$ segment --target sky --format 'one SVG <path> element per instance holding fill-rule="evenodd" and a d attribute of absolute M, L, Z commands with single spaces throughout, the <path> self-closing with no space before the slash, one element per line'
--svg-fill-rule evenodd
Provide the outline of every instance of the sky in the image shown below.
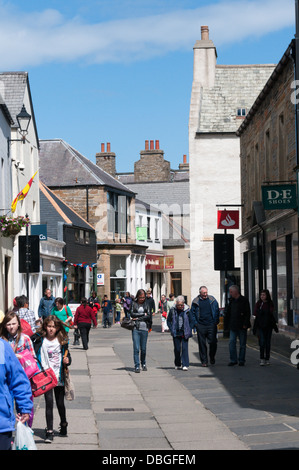
<path fill-rule="evenodd" d="M 295 0 L 63 0 L 10 0 L 0 0 L 0 71 L 28 71 L 39 139 L 62 139 L 95 163 L 95 154 L 100 151 L 101 143 L 111 142 L 111 151 L 116 154 L 116 172 L 134 172 L 134 164 L 140 157 L 140 151 L 145 148 L 145 140 L 159 140 L 165 159 L 171 162 L 171 169 L 176 169 L 188 153 L 188 124 L 193 72 L 193 46 L 200 38 L 202 25 L 209 25 L 210 37 L 216 46 L 219 64 L 253 64 L 278 63 L 295 34 Z"/>

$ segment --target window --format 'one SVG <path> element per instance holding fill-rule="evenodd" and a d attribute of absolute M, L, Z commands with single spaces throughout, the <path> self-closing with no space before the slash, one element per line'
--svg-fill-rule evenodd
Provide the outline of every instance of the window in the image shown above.
<path fill-rule="evenodd" d="M 278 161 L 279 175 L 279 179 L 282 181 L 287 179 L 285 172 L 286 164 L 285 159 L 286 155 L 285 146 L 285 129 L 284 116 L 282 113 L 279 117 L 278 127 L 279 127 L 278 131 L 279 145 Z"/>
<path fill-rule="evenodd" d="M 244 108 L 238 108 L 237 111 L 237 116 L 240 117 L 245 117 L 246 115 L 246 109 Z"/>
<path fill-rule="evenodd" d="M 155 221 L 155 240 L 158 241 L 159 241 L 159 219 L 156 218 Z"/>
<path fill-rule="evenodd" d="M 128 202 L 128 198 L 123 195 L 108 191 L 107 194 L 107 208 L 108 228 L 108 232 L 115 234 L 122 234 L 127 235 L 127 226 L 130 225 L 130 216 L 128 211 L 129 207 Z"/>

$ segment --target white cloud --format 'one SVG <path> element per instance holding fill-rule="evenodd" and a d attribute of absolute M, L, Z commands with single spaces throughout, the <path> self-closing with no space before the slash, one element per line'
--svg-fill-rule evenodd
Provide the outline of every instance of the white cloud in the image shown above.
<path fill-rule="evenodd" d="M 238 2 L 231 0 L 193 9 L 183 9 L 157 15 L 112 20 L 100 23 L 89 24 L 78 17 L 68 19 L 56 10 L 50 9 L 29 14 L 9 9 L 4 4 L 0 5 L 0 66 L 2 70 L 27 68 L 31 66 L 54 62 L 68 62 L 77 61 L 95 63 L 135 61 L 152 57 L 172 51 L 190 49 L 200 37 L 200 26 L 207 24 L 210 29 L 210 37 L 218 46 L 248 37 L 259 36 L 294 25 L 295 9 L 293 0 L 242 0 Z"/>

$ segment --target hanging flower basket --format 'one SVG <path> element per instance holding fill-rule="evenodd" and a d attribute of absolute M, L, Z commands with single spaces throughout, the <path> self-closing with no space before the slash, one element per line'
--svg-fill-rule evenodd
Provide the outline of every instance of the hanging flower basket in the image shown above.
<path fill-rule="evenodd" d="M 10 216 L 0 216 L 0 235 L 4 236 L 5 237 L 14 236 L 18 234 L 22 229 L 24 227 L 29 226 L 30 222 L 29 218 L 20 216 L 14 218 Z"/>

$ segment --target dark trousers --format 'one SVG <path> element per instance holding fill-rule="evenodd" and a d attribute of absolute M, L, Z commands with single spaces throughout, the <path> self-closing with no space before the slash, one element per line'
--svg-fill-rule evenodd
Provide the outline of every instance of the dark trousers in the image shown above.
<path fill-rule="evenodd" d="M 202 364 L 208 364 L 208 352 L 207 343 L 209 346 L 209 357 L 212 362 L 215 358 L 217 347 L 217 325 L 213 324 L 209 325 L 202 325 L 198 324 L 196 327 L 197 331 L 197 335 L 199 351 L 200 360 Z"/>
<path fill-rule="evenodd" d="M 184 337 L 180 336 L 175 336 L 177 337 L 173 337 L 174 351 L 175 360 L 174 361 L 176 367 L 189 367 L 189 363 L 188 342 L 188 338 L 187 341 Z"/>
<path fill-rule="evenodd" d="M 65 395 L 65 391 L 64 386 L 57 386 L 53 389 L 52 389 L 45 393 L 46 415 L 46 419 L 47 429 L 52 432 L 53 428 L 53 409 L 54 405 L 53 390 L 54 392 L 56 404 L 58 411 L 60 417 L 61 423 L 66 423 L 66 413 L 64 399 Z"/>
<path fill-rule="evenodd" d="M 264 359 L 269 360 L 270 356 L 271 340 L 272 332 L 272 328 L 260 328 L 258 332 L 259 337 L 260 355 L 260 359 Z"/>
<path fill-rule="evenodd" d="M 80 333 L 82 341 L 83 349 L 86 350 L 88 349 L 89 335 L 90 330 L 91 328 L 91 324 L 89 323 L 79 323 L 78 326 Z"/>
<path fill-rule="evenodd" d="M 3 432 L 5 433 L 0 433 L 0 450 L 11 450 L 12 434 L 12 432 Z"/>

